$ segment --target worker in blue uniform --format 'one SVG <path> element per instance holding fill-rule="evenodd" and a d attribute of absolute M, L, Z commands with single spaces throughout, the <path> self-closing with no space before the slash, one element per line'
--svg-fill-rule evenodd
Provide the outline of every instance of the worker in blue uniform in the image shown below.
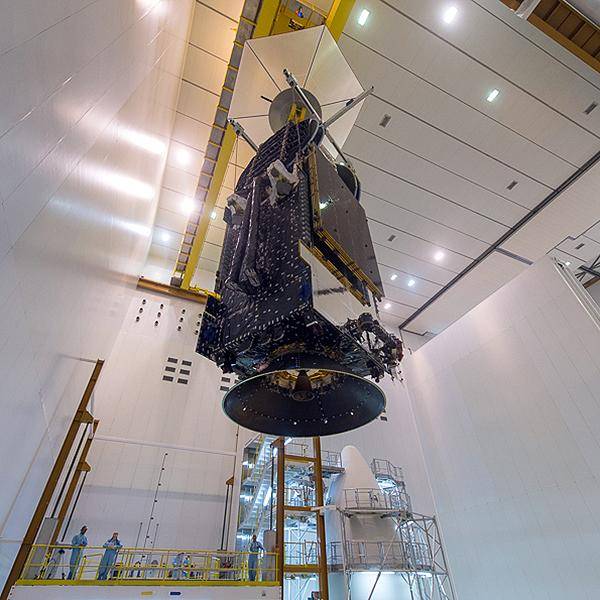
<path fill-rule="evenodd" d="M 106 580 L 109 573 L 116 561 L 119 550 L 123 547 L 118 537 L 118 532 L 114 532 L 112 536 L 103 546 L 105 550 L 104 554 L 101 559 L 98 574 L 98 580 Z"/>
<path fill-rule="evenodd" d="M 67 579 L 74 579 L 82 556 L 83 548 L 89 544 L 86 536 L 87 526 L 84 525 L 81 529 L 79 534 L 74 536 L 71 541 L 71 546 L 73 546 L 70 559 L 70 568 Z"/>
<path fill-rule="evenodd" d="M 259 555 L 259 551 L 264 551 L 263 545 L 257 540 L 257 536 L 253 534 L 248 550 L 249 550 L 248 565 L 249 577 L 250 581 L 256 581 L 256 574 Z"/>

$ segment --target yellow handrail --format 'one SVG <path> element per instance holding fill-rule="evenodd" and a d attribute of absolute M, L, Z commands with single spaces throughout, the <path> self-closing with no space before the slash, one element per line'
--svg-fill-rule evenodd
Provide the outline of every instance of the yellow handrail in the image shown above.
<path fill-rule="evenodd" d="M 187 585 L 277 585 L 277 554 L 264 552 L 261 557 L 256 553 L 218 550 L 137 548 L 123 547 L 114 554 L 103 547 L 95 546 L 82 547 L 65 545 L 50 545 L 36 544 L 32 548 L 18 583 L 30 585 L 97 585 L 149 585 L 168 585 L 174 581 Z"/>

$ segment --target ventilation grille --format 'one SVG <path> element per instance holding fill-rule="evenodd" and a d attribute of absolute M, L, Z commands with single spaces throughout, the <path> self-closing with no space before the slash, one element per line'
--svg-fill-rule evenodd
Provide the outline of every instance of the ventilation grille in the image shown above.
<path fill-rule="evenodd" d="M 175 382 L 179 384 L 188 385 L 191 374 L 192 361 L 182 359 L 181 360 L 176 357 L 167 357 L 162 377 L 162 380 L 168 382 Z"/>
<path fill-rule="evenodd" d="M 584 114 L 589 115 L 596 107 L 597 109 L 598 104 L 597 102 L 592 102 L 584 111 L 583 110 Z"/>
<path fill-rule="evenodd" d="M 229 391 L 237 381 L 236 377 L 232 374 L 222 375 L 219 390 L 223 392 Z"/>

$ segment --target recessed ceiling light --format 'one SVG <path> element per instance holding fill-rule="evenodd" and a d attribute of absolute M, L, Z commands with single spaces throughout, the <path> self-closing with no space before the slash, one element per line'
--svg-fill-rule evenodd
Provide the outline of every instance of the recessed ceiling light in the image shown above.
<path fill-rule="evenodd" d="M 166 232 L 162 232 L 161 235 L 161 240 L 164 242 L 168 242 L 170 238 L 170 235 Z"/>
<path fill-rule="evenodd" d="M 407 284 L 409 287 L 413 287 L 416 283 L 417 282 L 413 279 L 409 279 L 407 283 Z"/>
<path fill-rule="evenodd" d="M 450 6 L 444 11 L 443 16 L 443 21 L 448 24 L 451 24 L 455 19 L 458 13 L 458 9 L 454 6 Z"/>
<path fill-rule="evenodd" d="M 193 198 L 185 198 L 182 202 L 182 211 L 187 214 L 190 214 L 196 207 L 195 202 Z"/>
<path fill-rule="evenodd" d="M 358 23 L 360 26 L 364 26 L 368 19 L 370 15 L 370 11 L 366 10 L 368 9 L 363 9 L 360 14 L 358 18 Z"/>
<path fill-rule="evenodd" d="M 565 264 L 567 267 L 571 265 L 571 262 L 569 261 L 568 260 Z"/>
<path fill-rule="evenodd" d="M 436 261 L 440 261 L 445 257 L 445 253 L 442 251 L 437 251 L 434 256 L 434 258 Z"/>
<path fill-rule="evenodd" d="M 390 279 L 393 281 L 397 279 L 398 275 L 394 273 L 394 275 L 393 273 L 390 277 Z"/>
<path fill-rule="evenodd" d="M 488 94 L 487 99 L 488 102 L 492 102 L 497 98 L 499 94 L 499 90 L 495 89 L 494 89 Z"/>
<path fill-rule="evenodd" d="M 191 161 L 191 154 L 186 150 L 182 148 L 180 148 L 176 151 L 175 155 L 177 160 L 180 165 L 185 166 L 189 165 Z"/>
<path fill-rule="evenodd" d="M 212 220 L 216 219 L 217 215 L 217 214 L 216 210 L 213 210 L 210 215 L 210 217 Z"/>
<path fill-rule="evenodd" d="M 386 302 L 384 305 L 384 309 L 389 310 L 391 308 L 391 304 L 390 302 Z"/>

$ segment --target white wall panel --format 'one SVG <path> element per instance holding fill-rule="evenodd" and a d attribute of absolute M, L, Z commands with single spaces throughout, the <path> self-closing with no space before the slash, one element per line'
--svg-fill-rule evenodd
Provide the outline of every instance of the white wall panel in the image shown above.
<path fill-rule="evenodd" d="M 460 599 L 561 599 L 566 597 L 597 598 L 600 588 L 597 577 L 589 575 L 600 570 L 596 548 L 600 539 L 600 529 L 594 505 L 600 495 L 600 325 L 592 320 L 550 259 L 544 259 L 522 273 L 406 359 L 407 381 L 435 502 Z"/>
<path fill-rule="evenodd" d="M 222 413 L 221 370 L 194 351 L 202 304 L 136 291 L 131 293 L 129 312 L 110 356 L 95 398 L 95 416 L 100 419 L 98 438 L 93 444 L 89 460 L 92 467 L 78 505 L 67 539 L 84 523 L 88 524 L 90 544 L 102 543 L 117 529 L 125 545 L 135 545 L 140 522 L 144 531 L 138 544 L 143 546 L 153 504 L 155 512 L 151 523 L 149 545 L 155 543 L 156 547 L 219 548 L 226 488 L 225 482 L 233 473 L 237 426 Z M 153 500 L 165 452 L 165 468 L 156 504 Z M 227 455 L 205 453 L 201 449 L 231 453 Z M 164 375 L 175 377 L 173 382 L 163 380 Z M 168 356 L 177 359 L 177 363 L 167 362 Z M 182 359 L 192 362 L 191 366 L 182 365 Z M 181 374 L 181 369 L 191 371 L 190 376 Z M 180 378 L 188 380 L 187 384 L 176 382 Z M 158 523 L 159 531 L 155 541 L 155 528 Z"/>
<path fill-rule="evenodd" d="M 192 0 L 99 0 L 95 2 L 61 1 L 2 3 L 0 73 L 4 81 L 0 93 L 0 366 L 2 415 L 0 422 L 0 453 L 13 458 L 3 471 L 4 483 L 0 492 L 0 587 L 6 576 L 93 366 L 81 360 L 107 357 L 128 306 L 124 291 L 136 279 L 146 255 L 165 160 L 164 143 L 170 135 Z"/>

